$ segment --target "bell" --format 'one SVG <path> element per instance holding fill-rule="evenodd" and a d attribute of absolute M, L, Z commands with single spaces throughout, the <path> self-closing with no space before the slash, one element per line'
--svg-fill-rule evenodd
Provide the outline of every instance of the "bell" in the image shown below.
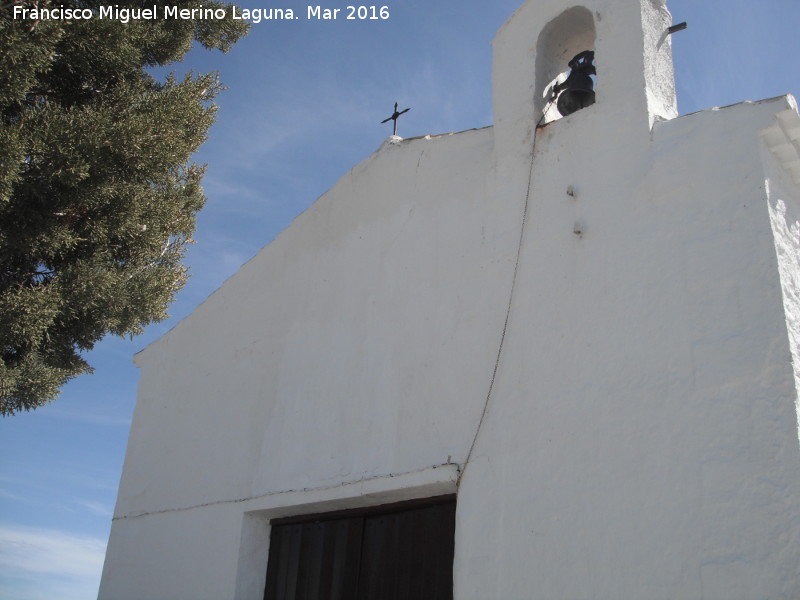
<path fill-rule="evenodd" d="M 568 78 L 564 84 L 557 101 L 557 108 L 562 116 L 566 116 L 591 105 L 595 102 L 595 93 L 593 89 L 593 80 L 587 75 L 573 73 Z"/>
<path fill-rule="evenodd" d="M 554 92 L 559 93 L 557 101 L 557 109 L 562 116 L 566 116 L 591 105 L 595 102 L 594 83 L 590 76 L 597 73 L 593 63 L 594 51 L 584 51 L 575 56 L 569 63 L 571 71 L 566 80 L 555 87 Z"/>

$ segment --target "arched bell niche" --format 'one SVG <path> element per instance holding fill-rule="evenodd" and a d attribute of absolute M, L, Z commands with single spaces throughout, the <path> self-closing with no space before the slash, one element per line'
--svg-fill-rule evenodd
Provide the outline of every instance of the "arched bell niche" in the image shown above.
<path fill-rule="evenodd" d="M 535 78 L 536 83 L 535 100 L 536 121 L 541 124 L 547 123 L 558 119 L 562 116 L 556 107 L 555 102 L 550 103 L 552 85 L 559 80 L 563 81 L 570 70 L 568 63 L 581 52 L 594 50 L 596 35 L 594 18 L 592 12 L 583 6 L 576 6 L 566 10 L 546 25 L 541 32 L 537 41 L 536 53 Z"/>

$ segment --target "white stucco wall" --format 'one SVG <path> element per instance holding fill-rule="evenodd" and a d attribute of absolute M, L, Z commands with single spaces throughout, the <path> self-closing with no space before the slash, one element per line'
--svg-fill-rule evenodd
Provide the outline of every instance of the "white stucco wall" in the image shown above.
<path fill-rule="evenodd" d="M 615 156 L 575 142 L 595 115 L 577 113 L 572 123 L 560 121 L 539 132 L 536 143 L 532 197 L 509 328 L 492 401 L 459 491 L 456 568 L 459 598 L 525 598 L 532 588 L 543 598 L 791 598 L 800 595 L 798 527 L 798 445 L 794 406 L 796 391 L 757 132 L 769 126 L 786 103 L 781 101 L 710 111 L 655 125 L 651 141 Z M 483 503 L 467 501 L 487 487 L 503 491 L 493 498 L 491 512 Z M 577 221 L 583 235 L 572 233 Z"/>
<path fill-rule="evenodd" d="M 800 391 L 800 191 L 800 122 L 796 119 L 797 107 L 796 102 L 792 102 L 788 108 L 778 114 L 773 125 L 761 132 L 764 143 L 762 154 L 765 167 L 765 187 L 770 205 L 770 211 L 782 286 L 787 325 L 794 369 L 796 387 Z M 797 414 L 800 418 L 800 407 Z"/>
<path fill-rule="evenodd" d="M 800 118 L 791 100 L 783 98 L 676 118 L 667 26 L 670 17 L 658 0 L 590 0 L 577 20 L 556 21 L 566 6 L 555 0 L 524 4 L 495 40 L 495 125 L 487 129 L 384 145 L 350 172 L 180 325 L 136 357 L 143 373 L 100 593 L 104 599 L 262 599 L 271 518 L 458 492 L 454 595 L 460 600 L 549 598 L 660 599 L 800 598 L 800 449 L 797 426 L 798 280 L 800 194 L 795 169 Z M 599 97 L 595 105 L 537 130 L 538 33 L 549 23 L 596 42 Z"/>
<path fill-rule="evenodd" d="M 256 495 L 276 490 L 302 489 L 314 480 L 331 486 L 370 474 L 405 472 L 457 460 L 467 453 L 460 433 L 478 417 L 485 391 L 484 372 L 494 360 L 516 245 L 516 212 L 499 198 L 486 200 L 490 182 L 491 129 L 385 147 L 344 177 L 266 250 L 253 259 L 184 322 L 137 358 L 143 372 L 137 415 L 148 420 L 147 427 L 133 427 L 128 453 L 140 458 L 125 465 L 125 476 L 173 483 L 151 486 L 135 498 L 120 498 L 119 512 L 146 511 Z M 450 185 L 441 186 L 440 172 L 461 171 Z M 413 445 L 405 437 L 410 428 L 416 432 Z"/>
<path fill-rule="evenodd" d="M 464 435 L 478 421 L 486 394 L 486 373 L 494 363 L 508 299 L 508 285 L 518 242 L 522 198 L 494 196 L 491 128 L 454 135 L 386 145 L 340 180 L 267 249 L 253 259 L 179 326 L 136 358 L 143 372 L 100 596 L 117 598 L 180 597 L 157 576 L 130 586 L 120 584 L 132 571 L 153 573 L 146 561 L 138 565 L 139 544 L 127 541 L 128 530 L 144 536 L 143 522 L 156 518 L 171 525 L 151 530 L 168 555 L 182 554 L 197 573 L 219 573 L 219 552 L 238 561 L 240 527 L 208 545 L 183 546 L 184 532 L 202 528 L 212 509 L 226 508 L 241 519 L 243 512 L 266 511 L 269 516 L 288 513 L 351 506 L 354 501 L 372 503 L 454 492 L 458 466 L 465 458 L 472 438 Z M 187 582 L 186 598 L 219 598 L 217 583 L 207 589 L 201 581 Z M 249 597 L 263 595 L 264 568 L 259 571 L 261 591 Z M 443 185 L 442 172 L 458 173 Z M 242 551 L 242 555 L 266 551 L 264 547 Z"/>

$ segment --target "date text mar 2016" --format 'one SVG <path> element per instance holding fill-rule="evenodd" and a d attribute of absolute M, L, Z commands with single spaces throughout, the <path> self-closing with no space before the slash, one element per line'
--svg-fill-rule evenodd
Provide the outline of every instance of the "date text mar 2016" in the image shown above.
<path fill-rule="evenodd" d="M 307 5 L 307 19 L 326 20 L 337 20 L 341 15 L 344 10 L 344 18 L 348 20 L 385 20 L 390 17 L 389 6 L 347 6 L 343 8 L 324 8 L 320 5 Z"/>

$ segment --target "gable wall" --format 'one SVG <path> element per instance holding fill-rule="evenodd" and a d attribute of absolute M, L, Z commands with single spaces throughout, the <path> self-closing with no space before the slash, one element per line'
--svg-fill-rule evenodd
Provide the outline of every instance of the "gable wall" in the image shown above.
<path fill-rule="evenodd" d="M 101 598 L 260 598 L 263 594 L 270 518 L 458 492 L 454 580 L 457 599 L 528 598 L 534 589 L 544 598 L 790 598 L 800 596 L 800 543 L 796 391 L 790 337 L 795 320 L 789 255 L 795 248 L 793 213 L 780 213 L 776 197 L 797 195 L 763 156 L 759 133 L 774 126 L 776 112 L 797 123 L 796 109 L 783 98 L 657 122 L 674 111 L 674 89 L 662 79 L 669 49 L 657 32 L 669 19 L 661 1 L 595 0 L 586 3 L 598 35 L 598 102 L 537 131 L 536 32 L 561 13 L 563 2 L 529 2 L 505 25 L 495 44 L 495 126 L 481 130 L 385 145 L 349 173 L 180 325 L 137 357 L 142 379 L 101 589 Z"/>

